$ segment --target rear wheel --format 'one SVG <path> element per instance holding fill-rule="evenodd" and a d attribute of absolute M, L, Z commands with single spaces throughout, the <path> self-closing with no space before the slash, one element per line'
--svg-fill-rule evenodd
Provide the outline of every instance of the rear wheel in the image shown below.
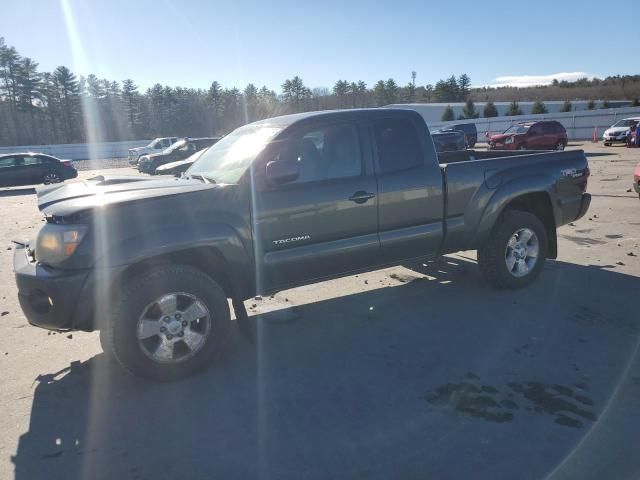
<path fill-rule="evenodd" d="M 188 376 L 205 368 L 222 355 L 228 338 L 230 314 L 226 295 L 218 283 L 199 270 L 184 265 L 169 265 L 159 267 L 135 277 L 125 285 L 113 311 L 113 316 L 106 328 L 102 341 L 124 368 L 135 375 L 158 381 L 168 381 Z"/>
<path fill-rule="evenodd" d="M 62 179 L 58 173 L 54 171 L 52 171 L 46 173 L 43 178 L 43 182 L 45 185 L 62 182 Z"/>
<path fill-rule="evenodd" d="M 604 146 L 609 147 L 607 146 L 611 146 L 611 143 L 605 142 L 604 141 Z"/>
<path fill-rule="evenodd" d="M 526 286 L 538 277 L 546 259 L 548 241 L 545 227 L 538 217 L 528 212 L 513 210 L 508 210 L 501 215 L 491 234 L 491 238 L 478 251 L 478 262 L 480 269 L 487 280 L 493 285 L 499 288 L 508 288 L 512 289 Z"/>
<path fill-rule="evenodd" d="M 565 149 L 565 145 L 564 142 L 560 141 L 555 146 L 555 150 L 559 151 L 563 151 Z"/>
<path fill-rule="evenodd" d="M 518 146 L 517 150 L 521 150 L 521 151 L 529 149 L 528 148 L 526 144 L 520 144 L 522 145 Z"/>

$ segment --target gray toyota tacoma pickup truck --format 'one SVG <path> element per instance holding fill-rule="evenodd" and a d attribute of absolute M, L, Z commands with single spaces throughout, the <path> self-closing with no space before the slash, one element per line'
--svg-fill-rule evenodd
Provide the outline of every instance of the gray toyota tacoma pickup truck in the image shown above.
<path fill-rule="evenodd" d="M 180 178 L 101 176 L 82 182 L 39 188 L 37 205 L 47 220 L 34 241 L 16 242 L 14 265 L 20 302 L 29 323 L 49 329 L 100 331 L 102 343 L 128 371 L 149 379 L 170 380 L 191 374 L 216 361 L 228 340 L 231 302 L 241 327 L 248 322 L 242 301 L 254 296 L 420 258 L 477 248 L 479 268 L 491 284 L 505 289 L 525 286 L 539 275 L 546 259 L 557 256 L 556 228 L 584 216 L 591 199 L 586 191 L 589 169 L 583 150 L 543 153 L 466 151 L 437 154 L 422 116 L 409 110 L 364 109 L 296 114 L 268 119 L 241 127 L 212 147 Z"/>

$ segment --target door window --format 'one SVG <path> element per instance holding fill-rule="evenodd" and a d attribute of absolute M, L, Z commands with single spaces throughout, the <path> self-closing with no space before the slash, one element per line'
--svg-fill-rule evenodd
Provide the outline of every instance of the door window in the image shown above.
<path fill-rule="evenodd" d="M 171 143 L 170 139 L 163 139 L 162 142 L 162 148 L 166 148 L 170 146 L 171 144 Z"/>
<path fill-rule="evenodd" d="M 0 158 L 0 168 L 7 168 L 12 167 L 16 165 L 16 157 L 3 157 L 5 158 Z"/>
<path fill-rule="evenodd" d="M 287 142 L 277 156 L 275 160 L 295 160 L 298 164 L 300 175 L 293 183 L 303 183 L 352 177 L 362 175 L 362 160 L 357 131 L 354 125 L 345 123 L 331 125 L 300 132 Z"/>
<path fill-rule="evenodd" d="M 38 165 L 42 163 L 41 157 L 37 156 L 27 156 L 25 157 L 24 158 L 24 165 Z"/>
<path fill-rule="evenodd" d="M 390 173 L 420 166 L 424 163 L 421 146 L 415 129 L 413 123 L 405 119 L 385 119 L 374 122 L 374 133 L 377 149 L 379 168 L 382 173 Z"/>

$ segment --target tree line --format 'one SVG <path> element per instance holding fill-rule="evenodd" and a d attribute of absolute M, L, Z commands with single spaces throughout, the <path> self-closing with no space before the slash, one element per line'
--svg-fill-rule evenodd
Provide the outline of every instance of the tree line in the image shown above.
<path fill-rule="evenodd" d="M 351 81 L 341 78 L 330 88 L 308 88 L 298 75 L 284 81 L 279 92 L 250 83 L 242 89 L 224 87 L 214 80 L 207 89 L 174 87 L 158 83 L 142 92 L 132 78 L 119 81 L 98 78 L 94 75 L 78 76 L 65 66 L 60 66 L 51 72 L 39 72 L 37 61 L 21 55 L 0 36 L 0 145 L 25 145 L 114 141 L 170 136 L 204 136 L 225 134 L 243 124 L 277 115 L 316 110 L 381 106 L 397 103 L 466 102 L 461 118 L 477 118 L 481 114 L 486 117 L 499 115 L 492 100 L 498 101 L 506 90 L 513 101 L 507 113 L 513 115 L 521 113 L 516 100 L 528 99 L 523 92 L 535 91 L 538 99 L 543 99 L 545 89 L 562 90 L 565 98 L 589 88 L 601 94 L 604 88 L 610 88 L 618 95 L 640 94 L 640 76 L 607 77 L 603 80 L 580 80 L 576 82 L 555 82 L 551 86 L 525 89 L 503 88 L 472 88 L 469 76 L 465 73 L 422 86 L 416 83 L 417 73 L 412 71 L 410 81 L 404 85 L 398 84 L 392 77 L 369 86 L 362 80 Z M 443 114 L 443 120 L 454 120 L 453 110 L 449 106 Z M 476 111 L 473 101 L 488 101 L 482 112 Z M 546 109 L 542 101 L 535 108 Z"/>

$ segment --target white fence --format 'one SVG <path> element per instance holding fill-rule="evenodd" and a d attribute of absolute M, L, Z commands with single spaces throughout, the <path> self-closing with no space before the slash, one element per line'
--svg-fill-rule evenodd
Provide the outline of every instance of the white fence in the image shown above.
<path fill-rule="evenodd" d="M 640 107 L 627 107 L 603 110 L 593 110 L 518 116 L 508 117 L 479 118 L 470 120 L 461 120 L 449 122 L 427 122 L 429 129 L 433 131 L 451 124 L 470 123 L 475 123 L 478 131 L 478 141 L 484 141 L 484 132 L 501 133 L 515 123 L 531 120 L 558 120 L 565 128 L 570 140 L 585 140 L 593 138 L 594 128 L 597 128 L 597 137 L 601 140 L 603 131 L 619 120 L 628 117 L 640 117 Z M 422 114 L 420 105 L 394 105 L 394 108 L 403 108 L 415 110 Z"/>
<path fill-rule="evenodd" d="M 151 140 L 137 140 L 135 141 L 109 142 L 89 144 L 68 144 L 46 145 L 36 145 L 9 147 L 0 147 L 0 154 L 22 152 L 33 152 L 49 154 L 61 159 L 79 160 L 92 159 L 102 159 L 123 158 L 128 156 L 128 149 L 143 146 L 148 144 Z"/>

